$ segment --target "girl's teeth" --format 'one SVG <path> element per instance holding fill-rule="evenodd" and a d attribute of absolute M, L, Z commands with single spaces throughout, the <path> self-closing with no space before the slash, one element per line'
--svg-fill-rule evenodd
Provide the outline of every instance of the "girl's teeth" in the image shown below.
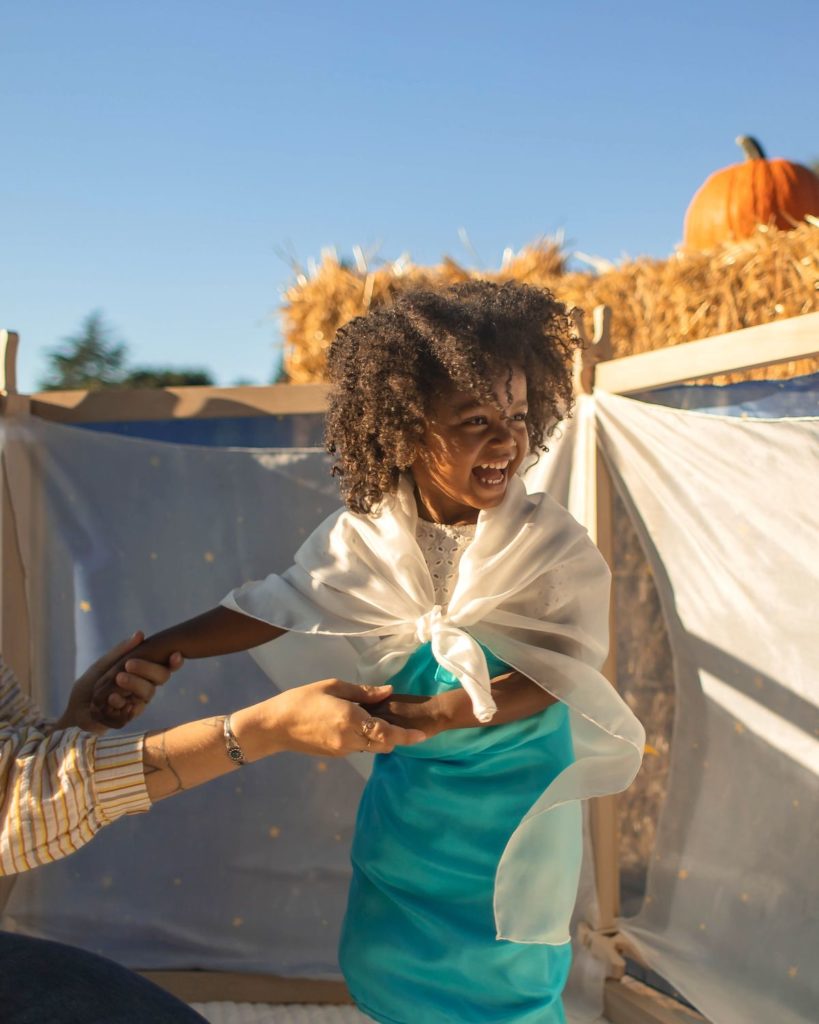
<path fill-rule="evenodd" d="M 504 481 L 506 464 L 498 464 L 496 465 L 485 465 L 476 467 L 473 471 L 481 483 L 487 485 L 499 485 Z"/>

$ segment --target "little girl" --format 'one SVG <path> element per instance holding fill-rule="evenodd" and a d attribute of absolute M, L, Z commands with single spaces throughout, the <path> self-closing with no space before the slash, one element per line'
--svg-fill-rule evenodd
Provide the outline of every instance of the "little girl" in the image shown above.
<path fill-rule="evenodd" d="M 569 923 L 578 881 L 582 843 L 579 800 L 626 787 L 638 769 L 644 740 L 640 725 L 599 671 L 607 646 L 609 572 L 585 531 L 546 494 L 528 495 L 518 474 L 530 448 L 545 450 L 545 441 L 571 406 L 573 340 L 567 310 L 548 293 L 521 285 L 472 282 L 437 292 L 415 292 L 340 329 L 329 353 L 331 392 L 325 437 L 347 506 L 323 523 L 300 549 L 290 570 L 232 591 L 220 607 L 147 640 L 140 655 L 161 661 L 177 650 L 190 659 L 257 647 L 289 631 L 348 636 L 358 653 L 361 682 L 392 682 L 395 695 L 362 730 L 362 748 L 378 753 L 380 718 L 425 731 L 428 741 L 377 758 L 361 801 L 352 853 L 353 875 L 340 952 L 341 966 L 355 1001 L 363 1011 L 382 1024 L 559 1024 L 565 1019 L 560 998 L 570 964 Z M 101 689 L 98 700 L 107 715 L 128 718 L 127 697 Z M 227 737 L 241 749 L 242 735 Z"/>

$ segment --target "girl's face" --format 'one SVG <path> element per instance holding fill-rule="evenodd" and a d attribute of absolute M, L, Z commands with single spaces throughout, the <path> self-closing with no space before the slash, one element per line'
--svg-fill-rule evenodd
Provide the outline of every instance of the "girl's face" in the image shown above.
<path fill-rule="evenodd" d="M 498 373 L 492 381 L 492 390 L 497 404 L 483 402 L 473 394 L 452 388 L 440 394 L 431 404 L 421 448 L 411 468 L 416 485 L 419 513 L 422 518 L 446 524 L 475 523 L 480 511 L 496 507 L 503 499 L 511 476 L 515 473 L 528 451 L 527 415 L 527 382 L 522 370 L 513 369 L 510 381 L 508 371 Z"/>

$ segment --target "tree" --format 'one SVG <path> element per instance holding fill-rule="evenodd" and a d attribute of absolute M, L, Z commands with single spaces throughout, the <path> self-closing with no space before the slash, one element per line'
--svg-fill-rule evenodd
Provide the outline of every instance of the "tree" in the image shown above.
<path fill-rule="evenodd" d="M 290 383 L 290 379 L 283 356 L 281 356 L 278 361 L 274 369 L 270 382 L 274 384 L 285 383 Z"/>
<path fill-rule="evenodd" d="M 134 367 L 127 367 L 127 347 L 123 342 L 114 340 L 112 328 L 105 323 L 100 311 L 94 311 L 85 318 L 78 333 L 64 339 L 60 346 L 48 353 L 49 372 L 40 385 L 43 390 L 95 390 L 103 388 L 158 388 L 180 386 L 205 386 L 215 384 L 211 374 L 204 368 Z"/>
<path fill-rule="evenodd" d="M 112 339 L 112 330 L 105 322 L 100 311 L 93 311 L 84 319 L 79 333 L 65 338 L 59 347 L 48 354 L 49 371 L 41 383 L 42 390 L 68 390 L 79 389 L 90 390 L 120 385 L 125 375 L 126 347 L 122 342 Z"/>
<path fill-rule="evenodd" d="M 141 367 L 130 370 L 122 382 L 122 386 L 132 388 L 159 388 L 185 386 L 204 386 L 213 385 L 214 381 L 211 375 L 207 370 L 199 368 L 184 368 L 174 369 L 159 367 Z"/>

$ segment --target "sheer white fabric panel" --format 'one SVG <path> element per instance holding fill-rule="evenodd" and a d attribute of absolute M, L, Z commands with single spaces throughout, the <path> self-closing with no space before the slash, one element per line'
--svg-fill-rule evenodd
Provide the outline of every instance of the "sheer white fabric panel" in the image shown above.
<path fill-rule="evenodd" d="M 283 755 L 156 805 L 149 814 L 119 820 L 71 858 L 19 877 L 1 925 L 94 949 L 138 968 L 205 968 L 314 976 L 337 975 L 336 946 L 349 877 L 348 848 L 363 780 L 348 762 Z M 324 455 L 311 451 L 256 452 L 179 446 L 91 432 L 33 420 L 18 442 L 27 446 L 33 473 L 31 529 L 36 560 L 28 566 L 37 694 L 52 714 L 61 709 L 74 676 L 118 639 L 141 627 L 149 633 L 214 606 L 236 582 L 287 567 L 298 544 L 339 502 Z M 248 655 L 190 663 L 170 682 L 139 722 L 140 729 L 162 727 L 240 707 L 271 695 L 270 683 Z M 320 678 L 311 664 L 298 681 Z"/>
<path fill-rule="evenodd" d="M 642 912 L 622 926 L 637 942 L 649 962 L 716 1024 L 808 1024 L 815 1021 L 819 995 L 819 891 L 816 848 L 819 787 L 819 631 L 815 622 L 819 594 L 819 421 L 813 419 L 765 421 L 682 412 L 598 393 L 598 430 L 619 488 L 641 532 L 666 615 L 675 663 L 677 692 L 670 781 Z"/>

